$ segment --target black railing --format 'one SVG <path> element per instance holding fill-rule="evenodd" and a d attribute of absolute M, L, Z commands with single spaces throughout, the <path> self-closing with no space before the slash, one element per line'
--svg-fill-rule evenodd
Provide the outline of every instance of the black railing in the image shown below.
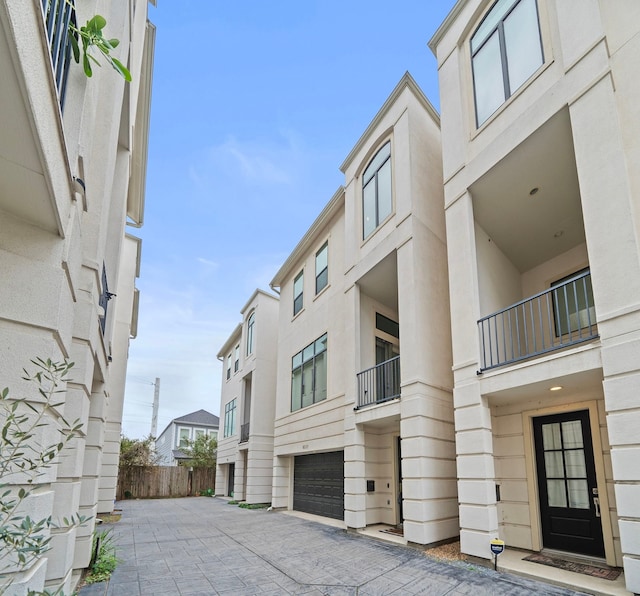
<path fill-rule="evenodd" d="M 400 355 L 361 372 L 357 374 L 358 386 L 358 399 L 357 408 L 360 408 L 385 402 L 400 397 Z"/>
<path fill-rule="evenodd" d="M 250 428 L 250 423 L 246 423 L 241 425 L 240 432 L 240 443 L 248 442 L 249 438 Z"/>
<path fill-rule="evenodd" d="M 53 70 L 61 108 L 64 106 L 65 93 L 69 67 L 71 60 L 70 24 L 76 25 L 76 17 L 75 10 L 72 4 L 66 0 L 41 0 Z"/>
<path fill-rule="evenodd" d="M 483 318 L 478 321 L 481 355 L 481 367 L 480 372 L 513 363 L 590 340 L 598 337 L 591 284 L 590 271 L 586 271 L 533 296 Z"/>

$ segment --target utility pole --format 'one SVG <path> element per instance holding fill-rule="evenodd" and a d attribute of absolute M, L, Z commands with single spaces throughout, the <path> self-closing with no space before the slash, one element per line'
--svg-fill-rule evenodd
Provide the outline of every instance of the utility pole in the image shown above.
<path fill-rule="evenodd" d="M 151 429 L 151 435 L 154 439 L 157 438 L 157 428 L 158 416 L 159 402 L 160 382 L 160 378 L 156 377 L 154 385 L 154 396 L 152 416 Z"/>

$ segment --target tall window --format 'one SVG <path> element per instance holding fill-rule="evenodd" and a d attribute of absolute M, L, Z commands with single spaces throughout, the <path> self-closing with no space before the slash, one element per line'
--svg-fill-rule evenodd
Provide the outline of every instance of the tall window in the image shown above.
<path fill-rule="evenodd" d="M 317 294 L 328 285 L 328 240 L 316 254 L 315 262 L 316 282 L 316 294 Z"/>
<path fill-rule="evenodd" d="M 255 311 L 250 316 L 248 320 L 247 327 L 246 352 L 247 356 L 253 353 L 254 328 L 255 324 Z"/>
<path fill-rule="evenodd" d="M 232 355 L 230 352 L 227 358 L 227 367 L 226 378 L 229 379 L 230 379 L 231 375 L 232 359 Z"/>
<path fill-rule="evenodd" d="M 293 290 L 294 298 L 293 315 L 295 316 L 302 309 L 303 305 L 303 296 L 304 270 L 302 270 L 296 277 L 294 280 L 294 286 Z"/>
<path fill-rule="evenodd" d="M 224 430 L 223 436 L 226 438 L 235 434 L 236 405 L 236 399 L 234 399 L 225 405 Z"/>
<path fill-rule="evenodd" d="M 536 0 L 498 0 L 483 20 L 471 39 L 471 49 L 476 109 L 476 122 L 478 127 L 485 122 L 533 73 L 543 62 L 543 56 Z"/>
<path fill-rule="evenodd" d="M 238 372 L 239 368 L 240 350 L 240 344 L 239 344 L 235 347 L 234 356 L 234 372 Z"/>
<path fill-rule="evenodd" d="M 593 292 L 589 267 L 552 283 L 550 288 L 558 288 L 553 291 L 552 302 L 554 313 L 555 333 L 557 337 L 589 328 L 596 325 L 596 321 Z"/>
<path fill-rule="evenodd" d="M 381 148 L 366 168 L 363 175 L 363 238 L 366 239 L 392 212 L 390 141 Z"/>
<path fill-rule="evenodd" d="M 188 442 L 190 438 L 190 428 L 180 428 L 178 436 L 178 448 L 185 448 L 188 446 Z"/>
<path fill-rule="evenodd" d="M 327 391 L 327 334 L 324 335 L 306 347 L 292 358 L 292 397 L 291 410 L 294 411 L 326 399 Z"/>

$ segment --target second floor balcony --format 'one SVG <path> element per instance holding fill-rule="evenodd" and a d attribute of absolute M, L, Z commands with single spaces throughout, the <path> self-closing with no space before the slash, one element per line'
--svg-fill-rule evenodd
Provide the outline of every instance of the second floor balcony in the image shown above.
<path fill-rule="evenodd" d="M 397 356 L 370 368 L 365 370 L 357 374 L 358 387 L 357 404 L 357 409 L 386 402 L 400 397 L 400 356 Z"/>
<path fill-rule="evenodd" d="M 551 288 L 478 320 L 481 361 L 480 373 L 489 370 L 524 360 L 592 340 L 598 337 L 590 271 L 586 270 L 568 279 L 554 284 Z"/>

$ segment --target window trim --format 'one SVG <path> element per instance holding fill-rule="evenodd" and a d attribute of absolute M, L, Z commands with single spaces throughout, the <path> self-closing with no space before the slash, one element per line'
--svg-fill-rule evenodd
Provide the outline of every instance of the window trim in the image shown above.
<path fill-rule="evenodd" d="M 474 51 L 472 46 L 474 38 L 500 0 L 495 0 L 474 29 L 469 39 L 469 46 L 473 95 L 474 118 L 477 130 L 492 119 L 495 114 L 517 94 L 519 90 L 523 89 L 534 74 L 545 65 L 545 55 L 539 5 L 538 0 L 532 0 L 535 7 L 541 62 L 539 66 L 531 72 L 529 76 L 515 89 L 511 89 L 508 70 L 508 59 L 504 31 L 504 23 L 507 19 L 523 0 L 513 0 L 513 4 L 509 7 L 493 28 L 491 28 L 482 41 Z M 476 86 L 476 76 L 474 64 L 474 58 L 485 46 L 497 30 L 498 33 L 498 42 L 500 53 L 500 63 L 502 75 L 504 100 L 493 112 L 485 117 L 483 121 L 479 123 Z"/>
<path fill-rule="evenodd" d="M 176 448 L 181 449 L 187 446 L 187 445 L 182 446 L 182 442 L 181 431 L 186 430 L 188 434 L 187 441 L 191 441 L 191 428 L 186 426 L 180 426 L 177 428 L 176 439 Z"/>
<path fill-rule="evenodd" d="M 362 188 L 362 201 L 361 205 L 362 221 L 362 240 L 365 241 L 373 235 L 381 226 L 394 212 L 393 173 L 393 169 L 391 161 L 392 155 L 391 139 L 388 139 L 382 143 L 368 162 L 362 172 L 361 180 Z M 389 190 L 391 201 L 389 213 L 380 219 L 380 206 L 378 180 L 378 174 L 388 162 L 390 169 L 389 182 L 390 186 Z M 374 186 L 374 195 L 375 225 L 367 235 L 365 228 L 365 189 L 373 180 Z M 375 170 L 372 174 L 365 178 L 369 169 L 374 163 L 380 154 L 388 146 L 389 154 Z"/>
<path fill-rule="evenodd" d="M 327 239 L 315 255 L 315 294 L 317 295 L 329 285 L 328 272 L 329 274 L 329 242 Z M 324 251 L 326 251 L 326 264 L 324 268 L 318 273 L 318 256 Z M 323 285 L 319 289 L 319 279 L 326 272 Z"/>
<path fill-rule="evenodd" d="M 255 311 L 256 310 L 252 311 L 247 320 L 247 326 L 246 349 L 246 356 L 250 356 L 253 352 L 254 348 L 253 343 L 254 343 L 255 321 Z"/>
<path fill-rule="evenodd" d="M 235 435 L 235 424 L 237 408 L 237 397 L 225 404 L 224 419 L 224 423 L 223 438 L 227 438 Z"/>
<path fill-rule="evenodd" d="M 328 356 L 328 334 L 324 333 L 293 356 L 291 362 L 291 391 L 290 408 L 292 413 L 321 402 L 327 399 L 328 364 L 327 360 Z M 312 388 L 311 392 L 312 396 L 312 402 L 303 406 L 304 386 L 304 367 L 310 362 L 312 362 Z M 324 355 L 325 367 L 324 390 L 324 396 L 320 397 L 315 394 L 318 390 L 317 381 L 317 367 L 316 360 L 320 355 Z M 296 377 L 294 376 L 297 371 L 300 371 L 301 382 L 300 395 L 300 406 L 294 409 L 294 382 Z M 304 360 L 304 352 L 311 348 L 313 348 L 313 356 Z M 317 344 L 324 341 L 324 347 L 321 351 L 316 351 Z M 294 366 L 294 361 L 299 357 L 300 363 Z"/>
<path fill-rule="evenodd" d="M 302 311 L 304 307 L 304 268 L 295 276 L 293 284 L 293 316 L 295 317 L 298 313 Z M 300 292 L 296 295 L 296 284 L 300 279 L 301 283 Z M 298 298 L 300 303 L 298 308 L 297 306 Z"/>

